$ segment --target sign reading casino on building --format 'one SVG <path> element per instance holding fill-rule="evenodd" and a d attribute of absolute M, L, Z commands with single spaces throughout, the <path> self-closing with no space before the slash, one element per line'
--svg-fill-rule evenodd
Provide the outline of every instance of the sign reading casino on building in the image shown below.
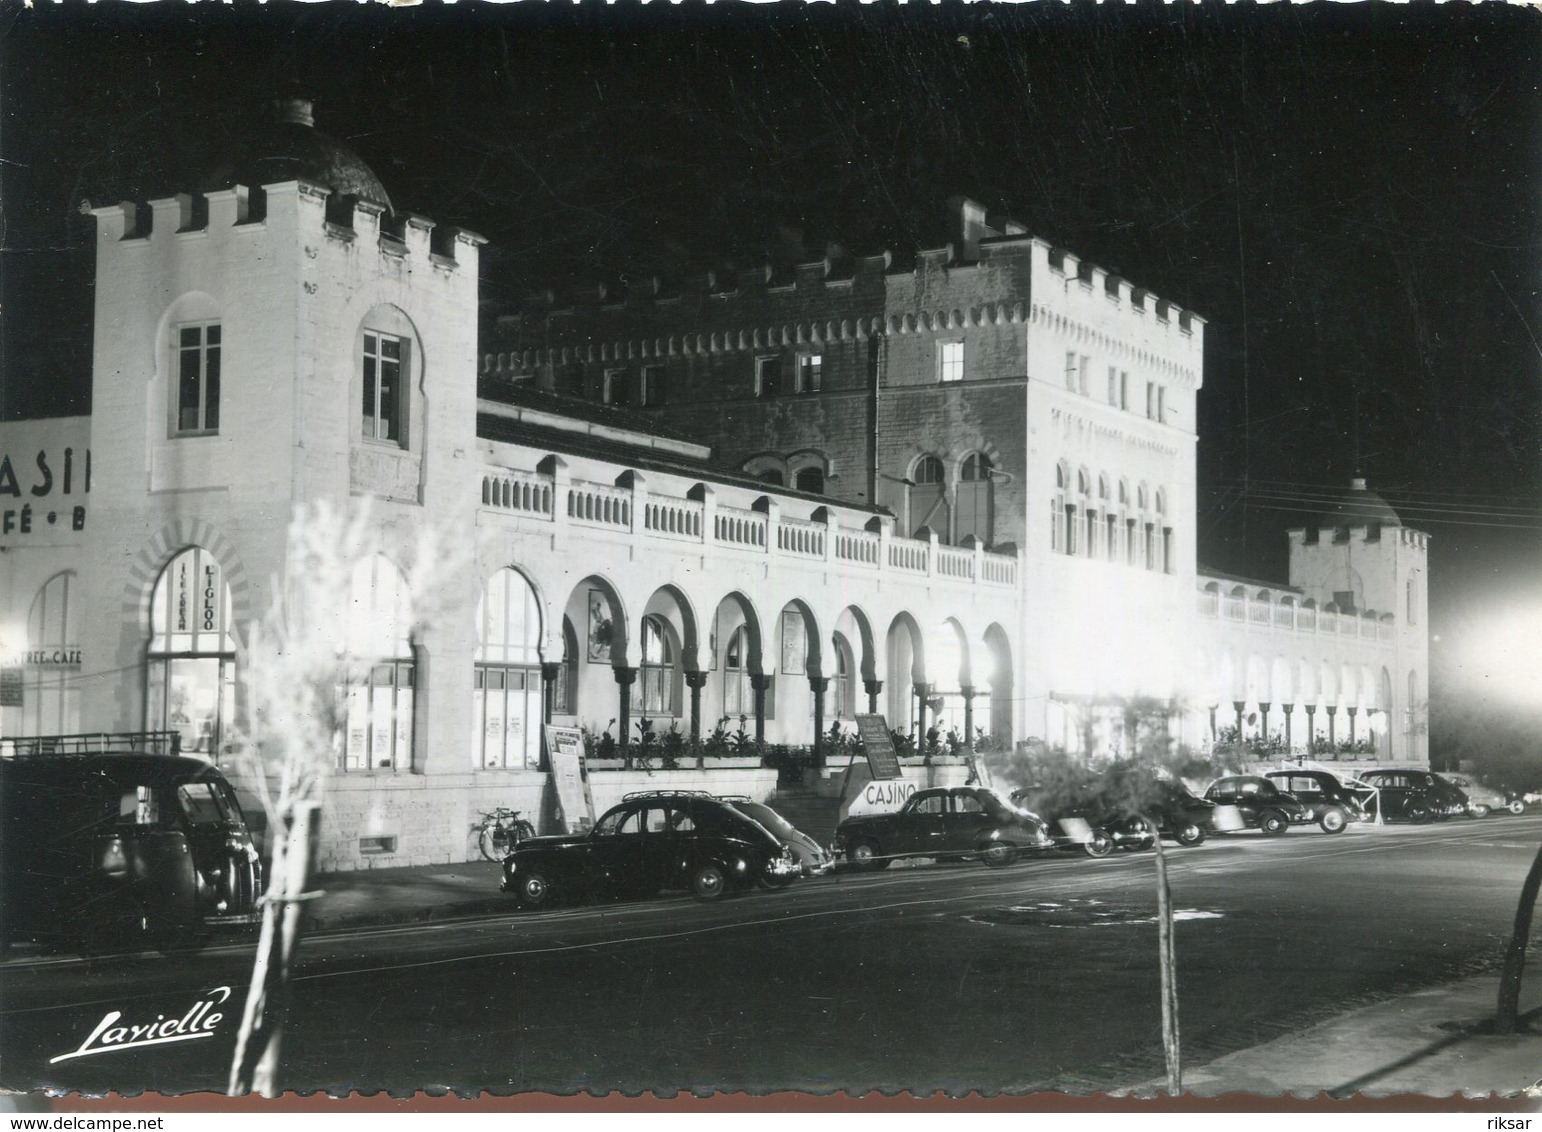
<path fill-rule="evenodd" d="M 50 444 L 45 441 L 39 448 L 16 442 L 0 455 L 0 538 L 23 536 L 62 530 L 79 531 L 85 528 L 86 506 L 73 497 L 83 497 L 90 489 L 91 461 L 89 448 L 67 444 Z"/>

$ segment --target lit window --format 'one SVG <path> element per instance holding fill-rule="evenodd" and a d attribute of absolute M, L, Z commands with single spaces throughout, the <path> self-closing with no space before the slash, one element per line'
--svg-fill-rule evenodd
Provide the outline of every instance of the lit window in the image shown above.
<path fill-rule="evenodd" d="M 1107 402 L 1111 405 L 1117 406 L 1118 402 L 1118 372 L 1116 367 L 1110 366 L 1107 372 Z"/>
<path fill-rule="evenodd" d="M 403 338 L 367 330 L 364 334 L 363 362 L 363 434 L 365 438 L 400 443 L 404 442 L 403 397 L 404 392 L 403 375 L 407 359 L 407 343 Z"/>
<path fill-rule="evenodd" d="M 807 393 L 820 391 L 822 374 L 822 354 L 804 354 L 797 357 L 796 392 Z"/>
<path fill-rule="evenodd" d="M 1065 384 L 1068 390 L 1075 392 L 1077 388 L 1078 374 L 1078 355 L 1073 351 L 1066 351 Z"/>
<path fill-rule="evenodd" d="M 946 341 L 938 343 L 939 379 L 943 383 L 961 381 L 964 376 L 964 343 L 960 341 Z"/>
<path fill-rule="evenodd" d="M 539 764 L 539 729 L 543 719 L 539 647 L 542 623 L 534 592 L 523 576 L 506 566 L 487 580 L 478 609 L 478 645 L 474 656 L 472 768 L 536 768 Z"/>
<path fill-rule="evenodd" d="M 344 694 L 345 718 L 340 754 L 340 770 L 411 770 L 413 745 L 415 668 L 405 581 L 391 563 L 381 555 L 373 555 L 357 563 L 353 573 L 350 618 L 345 631 L 352 656 L 371 659 L 350 672 Z"/>
<path fill-rule="evenodd" d="M 776 396 L 779 390 L 781 367 L 781 358 L 775 355 L 755 358 L 755 396 L 759 398 L 768 398 Z"/>
<path fill-rule="evenodd" d="M 1079 360 L 1077 391 L 1084 396 L 1088 395 L 1089 385 L 1089 379 L 1091 360 L 1089 356 L 1082 355 Z"/>
<path fill-rule="evenodd" d="M 1165 386 L 1159 385 L 1156 388 L 1156 419 L 1160 422 L 1165 422 Z"/>
<path fill-rule="evenodd" d="M 1128 410 L 1128 373 L 1124 371 L 1120 371 L 1119 396 L 1118 404 L 1121 409 Z"/>
<path fill-rule="evenodd" d="M 1146 384 L 1146 403 L 1145 414 L 1149 420 L 1155 417 L 1156 398 L 1155 393 L 1156 387 L 1154 383 L 1148 381 Z"/>
<path fill-rule="evenodd" d="M 216 322 L 183 325 L 177 328 L 177 347 L 178 363 L 176 433 L 183 435 L 218 432 L 219 422 L 220 364 L 221 326 Z"/>
<path fill-rule="evenodd" d="M 662 618 L 656 615 L 648 615 L 642 619 L 641 664 L 638 679 L 633 682 L 630 695 L 631 707 L 647 716 L 675 715 L 675 652 L 669 627 Z"/>

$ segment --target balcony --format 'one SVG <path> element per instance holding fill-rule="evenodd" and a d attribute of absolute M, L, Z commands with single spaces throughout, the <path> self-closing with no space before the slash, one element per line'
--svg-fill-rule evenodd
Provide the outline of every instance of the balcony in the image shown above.
<path fill-rule="evenodd" d="M 854 571 L 902 575 L 997 587 L 1016 587 L 1018 579 L 1018 555 L 942 545 L 934 539 L 910 539 L 893 534 L 890 520 L 834 505 L 817 508 L 810 519 L 781 515 L 782 498 L 767 494 L 749 508 L 717 501 L 717 488 L 699 483 L 687 497 L 651 491 L 642 477 L 623 474 L 621 483 L 610 484 L 503 467 L 485 467 L 481 478 L 480 503 L 484 510 L 539 523 L 601 530 L 645 540 L 702 545 L 773 560 L 838 563 Z"/>

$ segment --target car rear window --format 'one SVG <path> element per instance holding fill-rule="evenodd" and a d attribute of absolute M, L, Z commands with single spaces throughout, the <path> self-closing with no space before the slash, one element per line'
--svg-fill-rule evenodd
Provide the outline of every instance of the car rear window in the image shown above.
<path fill-rule="evenodd" d="M 210 825 L 231 821 L 231 814 L 225 799 L 213 784 L 208 782 L 195 782 L 182 784 L 178 789 L 178 802 L 187 819 L 194 825 Z"/>

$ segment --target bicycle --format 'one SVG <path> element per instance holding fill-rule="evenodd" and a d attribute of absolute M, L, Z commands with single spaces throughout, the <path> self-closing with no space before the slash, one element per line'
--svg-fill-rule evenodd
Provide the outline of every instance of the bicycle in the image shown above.
<path fill-rule="evenodd" d="M 501 860 L 523 840 L 537 836 L 532 822 L 521 818 L 520 811 L 499 807 L 485 814 L 477 829 L 479 849 L 483 858 L 492 861 Z"/>

